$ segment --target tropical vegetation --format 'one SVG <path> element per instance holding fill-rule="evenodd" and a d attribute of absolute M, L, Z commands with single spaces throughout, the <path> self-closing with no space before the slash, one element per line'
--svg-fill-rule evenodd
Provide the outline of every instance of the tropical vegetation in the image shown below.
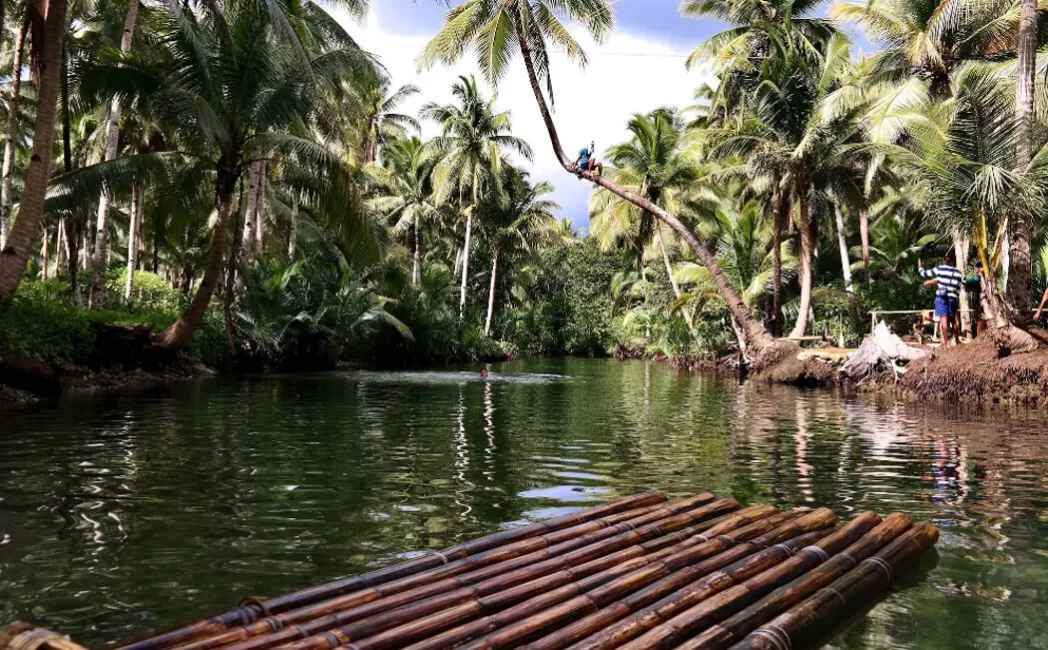
<path fill-rule="evenodd" d="M 0 347 L 57 363 L 87 363 L 106 325 L 145 325 L 157 350 L 224 367 L 313 368 L 350 360 L 404 363 L 533 354 L 720 356 L 736 350 L 757 363 L 805 336 L 824 335 L 849 345 L 859 343 L 871 310 L 916 309 L 931 301 L 914 269 L 955 250 L 968 270 L 981 260 L 987 322 L 1001 354 L 1033 349 L 1032 315 L 1047 275 L 1043 213 L 1048 192 L 1048 124 L 1037 110 L 1046 94 L 1037 3 L 966 0 L 956 3 L 875 0 L 821 4 L 799 0 L 685 0 L 682 17 L 718 19 L 730 27 L 700 43 L 683 64 L 712 70 L 718 82 L 697 89 L 693 107 L 654 106 L 625 123 L 627 137 L 606 151 L 603 176 L 577 169 L 562 145 L 552 112 L 554 50 L 583 65 L 588 56 L 571 31 L 577 25 L 599 40 L 614 28 L 614 5 L 603 0 L 468 0 L 450 3 L 444 26 L 419 55 L 420 66 L 453 65 L 472 50 L 484 79 L 461 75 L 445 103 L 425 99 L 417 113 L 406 109 L 419 88 L 395 78 L 353 39 L 353 30 L 318 3 L 21 0 L 3 5 L 0 111 L 5 127 L 0 217 Z M 550 181 L 531 177 L 532 145 L 513 131 L 515 115 L 537 108 L 564 170 L 594 183 L 588 215 L 563 214 Z M 514 64 L 523 63 L 537 106 L 502 107 L 497 92 Z M 848 36 L 854 26 L 878 49 L 861 56 Z M 361 17 L 367 0 L 345 0 L 339 5 Z"/>

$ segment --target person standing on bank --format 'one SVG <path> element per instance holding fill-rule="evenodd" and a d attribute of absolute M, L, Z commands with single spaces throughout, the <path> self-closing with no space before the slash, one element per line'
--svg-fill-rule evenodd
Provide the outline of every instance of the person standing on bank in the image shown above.
<path fill-rule="evenodd" d="M 950 346 L 950 332 L 953 331 L 954 345 L 960 342 L 960 332 L 957 326 L 958 321 L 956 317 L 959 313 L 959 294 L 965 278 L 962 272 L 954 266 L 954 253 L 950 250 L 944 257 L 943 263 L 932 269 L 924 269 L 922 260 L 918 260 L 918 268 L 920 275 L 924 278 L 937 280 L 937 292 L 935 302 L 935 316 L 939 322 L 944 346 Z"/>

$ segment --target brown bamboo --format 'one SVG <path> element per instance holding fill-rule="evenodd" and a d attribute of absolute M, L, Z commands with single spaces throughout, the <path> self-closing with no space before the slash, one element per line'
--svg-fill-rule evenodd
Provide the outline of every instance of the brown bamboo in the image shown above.
<path fill-rule="evenodd" d="M 865 533 L 880 521 L 874 513 L 866 513 L 833 534 L 829 531 L 801 534 L 809 528 L 802 519 L 733 548 L 717 557 L 724 557 L 723 568 L 715 572 L 697 571 L 690 575 L 688 570 L 677 572 L 643 590 L 614 603 L 525 647 L 531 650 L 553 650 L 571 646 L 572 650 L 605 650 L 618 647 L 686 609 L 730 588 L 762 575 L 769 570 L 792 562 L 811 545 L 839 550 Z"/>
<path fill-rule="evenodd" d="M 531 537 L 563 529 L 615 513 L 647 506 L 666 501 L 666 496 L 659 489 L 620 498 L 592 508 L 492 534 L 448 548 L 439 553 L 432 553 L 389 567 L 362 574 L 341 578 L 330 582 L 266 600 L 256 605 L 239 606 L 219 615 L 198 620 L 173 630 L 132 641 L 111 646 L 105 650 L 159 650 L 206 635 L 217 633 L 232 625 L 246 625 L 252 623 L 262 614 L 274 614 L 373 585 L 381 584 L 437 567 L 447 562 Z"/>
<path fill-rule="evenodd" d="M 728 648 L 750 632 L 801 601 L 838 578 L 909 530 L 912 525 L 910 518 L 897 512 L 886 518 L 881 524 L 842 551 L 838 548 L 823 546 L 830 559 L 771 592 L 753 604 L 716 625 L 710 627 L 696 637 L 682 644 L 690 648 L 708 650 Z"/>
<path fill-rule="evenodd" d="M 706 494 L 694 497 L 612 514 L 564 529 L 528 538 L 460 559 L 432 569 L 388 583 L 381 589 L 373 587 L 344 594 L 252 622 L 248 624 L 224 629 L 218 633 L 175 646 L 173 650 L 205 650 L 258 637 L 283 629 L 277 636 L 265 641 L 260 640 L 248 647 L 264 647 L 289 641 L 336 626 L 342 619 L 331 619 L 314 624 L 307 632 L 298 632 L 297 624 L 318 619 L 396 593 L 408 594 L 415 598 L 438 592 L 452 583 L 440 582 L 473 567 L 478 568 L 486 564 L 503 567 L 499 562 L 519 558 L 521 562 L 536 561 L 612 535 L 627 528 L 648 522 L 652 516 L 656 517 L 704 503 L 714 496 Z"/>
<path fill-rule="evenodd" d="M 827 547 L 838 550 L 860 537 L 880 520 L 873 514 L 859 518 L 820 542 L 793 553 L 788 549 L 780 550 L 774 562 L 750 562 L 734 568 L 733 572 L 725 578 L 716 576 L 700 581 L 667 597 L 645 610 L 579 644 L 579 648 L 612 648 L 635 649 L 671 646 L 731 613 L 732 608 L 740 608 L 746 604 L 747 585 L 757 591 L 756 598 L 767 581 L 759 576 L 768 571 L 770 579 L 789 580 L 780 575 L 784 566 L 790 578 L 803 570 L 799 557 L 817 558 L 825 555 Z M 765 553 L 769 555 L 778 549 L 771 549 Z M 776 583 L 770 583 L 766 588 L 773 588 Z M 756 560 L 769 559 L 756 556 Z"/>
<path fill-rule="evenodd" d="M 800 643 L 835 625 L 850 611 L 854 611 L 874 595 L 883 591 L 912 564 L 934 545 L 938 538 L 937 527 L 922 521 L 874 555 L 862 561 L 853 569 L 796 606 L 754 631 L 741 642 L 733 646 L 733 650 L 779 650 L 783 648 L 800 647 Z"/>
<path fill-rule="evenodd" d="M 21 621 L 14 621 L 0 628 L 0 650 L 88 650 L 82 646 L 72 641 L 67 637 L 58 633 Z"/>
<path fill-rule="evenodd" d="M 516 643 L 516 631 L 527 629 L 532 618 L 545 619 L 546 613 L 555 612 L 568 617 L 583 613 L 587 605 L 638 589 L 680 567 L 698 563 L 739 542 L 756 537 L 785 522 L 799 517 L 804 513 L 794 512 L 771 515 L 764 507 L 745 511 L 679 547 L 672 547 L 654 557 L 624 563 L 611 570 L 550 590 L 542 591 L 525 601 L 514 605 L 519 599 L 511 592 L 496 594 L 488 598 L 481 598 L 471 609 L 441 613 L 452 622 L 470 621 L 411 646 L 413 650 L 431 650 L 453 646 L 484 634 L 488 636 L 466 647 L 488 647 L 488 643 Z M 353 642 L 361 650 L 373 650 L 403 646 L 405 641 L 420 638 L 435 631 L 436 626 L 420 621 L 375 637 Z M 491 638 L 507 630 L 511 638 Z M 480 614 L 488 614 L 476 620 L 468 620 Z M 448 620 L 438 621 L 443 627 L 447 627 Z"/>
<path fill-rule="evenodd" d="M 593 533 L 587 536 L 597 541 L 579 548 L 573 539 L 568 547 L 562 544 L 511 560 L 400 593 L 388 592 L 396 583 L 377 588 L 385 598 L 363 600 L 340 612 L 310 620 L 275 633 L 229 646 L 226 650 L 259 650 L 279 645 L 285 650 L 321 650 L 417 617 L 421 608 L 441 608 L 471 597 L 507 589 L 554 572 L 596 560 L 622 549 L 665 535 L 686 530 L 688 524 L 698 524 L 738 507 L 738 503 L 730 499 L 721 499 L 695 509 L 675 514 L 669 509 L 660 512 L 672 516 L 651 520 L 660 513 L 651 513 L 608 529 L 614 535 L 610 537 L 603 530 L 598 540 Z M 411 605 L 406 620 L 390 620 L 389 616 L 374 617 L 392 609 Z M 775 511 L 772 507 L 751 508 L 750 518 Z M 685 500 L 681 507 L 702 501 Z M 710 531 L 726 524 L 711 525 Z"/>

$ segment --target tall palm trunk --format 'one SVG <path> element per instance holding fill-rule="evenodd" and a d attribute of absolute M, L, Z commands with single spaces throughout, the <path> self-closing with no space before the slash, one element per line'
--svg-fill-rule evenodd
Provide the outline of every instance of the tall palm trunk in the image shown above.
<path fill-rule="evenodd" d="M 261 256 L 264 251 L 265 215 L 264 211 L 265 205 L 265 200 L 266 180 L 268 165 L 266 161 L 259 162 L 259 178 L 257 184 L 257 197 L 255 203 L 255 208 L 256 212 L 254 218 L 255 227 L 254 242 L 255 247 L 254 251 L 256 255 Z"/>
<path fill-rule="evenodd" d="M 484 332 L 485 337 L 490 336 L 491 327 L 494 309 L 496 287 L 499 257 L 499 249 L 496 247 L 493 253 L 492 260 L 492 267 L 488 300 L 488 306 Z"/>
<path fill-rule="evenodd" d="M 838 202 L 835 198 L 831 198 L 834 208 L 837 232 L 839 248 L 842 266 L 842 273 L 846 291 L 850 296 L 854 297 L 854 289 L 849 257 L 848 253 L 843 215 Z"/>
<path fill-rule="evenodd" d="M 289 230 L 288 253 L 288 258 L 293 261 L 296 254 L 299 205 L 299 198 L 297 194 L 293 197 L 292 209 L 290 215 Z"/>
<path fill-rule="evenodd" d="M 12 93 L 9 104 L 4 146 L 2 169 L 2 189 L 0 189 L 0 251 L 4 247 L 8 232 L 8 222 L 13 202 L 12 192 L 14 165 L 15 143 L 17 136 L 19 122 L 18 117 L 21 81 L 26 36 L 30 20 L 28 6 L 24 11 L 24 16 L 15 46 L 12 73 Z"/>
<path fill-rule="evenodd" d="M 228 164 L 220 169 L 216 183 L 218 200 L 217 217 L 211 238 L 208 262 L 202 280 L 189 306 L 180 318 L 161 334 L 157 342 L 159 346 L 173 352 L 181 351 L 191 339 L 204 316 L 221 275 L 229 226 L 228 222 L 231 209 L 232 198 L 237 179 L 233 166 Z"/>
<path fill-rule="evenodd" d="M 241 180 L 239 195 L 235 212 L 235 219 L 232 225 L 233 242 L 231 246 L 230 261 L 226 269 L 223 300 L 223 312 L 226 338 L 228 350 L 232 353 L 236 353 L 232 308 L 236 287 L 237 261 L 239 257 L 241 244 L 243 237 L 241 222 L 245 211 L 243 182 Z"/>
<path fill-rule="evenodd" d="M 256 232 L 255 220 L 257 213 L 258 189 L 261 182 L 261 162 L 253 162 L 249 170 L 249 177 L 246 212 L 244 219 L 241 246 L 241 257 L 245 257 L 254 252 Z M 243 266 L 243 259 L 238 263 Z"/>
<path fill-rule="evenodd" d="M 48 279 L 48 268 L 50 263 L 49 244 L 50 236 L 45 225 L 43 233 L 42 250 L 42 260 L 41 277 L 44 281 Z"/>
<path fill-rule="evenodd" d="M 419 218 L 417 214 L 414 223 L 414 249 L 412 275 L 412 282 L 415 287 L 420 286 L 421 282 L 421 227 Z"/>
<path fill-rule="evenodd" d="M 869 218 L 869 212 L 864 208 L 859 211 L 861 245 L 865 279 L 868 285 L 872 283 L 870 272 L 870 262 L 871 258 L 870 253 Z"/>
<path fill-rule="evenodd" d="M 466 219 L 466 228 L 463 252 L 460 297 L 460 307 L 459 316 L 460 322 L 464 317 L 464 313 L 467 297 L 467 293 L 468 275 L 470 259 L 471 237 L 473 210 L 472 206 L 467 210 Z"/>
<path fill-rule="evenodd" d="M 773 306 L 774 322 L 773 335 L 780 338 L 783 333 L 782 292 L 782 237 L 786 218 L 791 208 L 790 198 L 788 192 L 783 192 L 777 181 L 773 197 Z"/>
<path fill-rule="evenodd" d="M 658 243 L 671 286 L 676 299 L 680 299 L 682 293 L 678 284 L 674 276 L 673 270 L 665 244 L 664 237 L 661 226 L 655 227 Z M 695 328 L 692 313 L 687 310 L 683 310 L 682 314 L 690 332 L 695 339 L 699 336 Z"/>
<path fill-rule="evenodd" d="M 681 236 L 689 245 L 709 272 L 733 316 L 737 319 L 751 347 L 759 351 L 774 346 L 774 340 L 754 318 L 708 248 L 678 219 L 646 199 L 601 176 L 588 172 L 581 172 L 581 176 L 642 209 L 647 210 Z M 568 172 L 576 173 L 573 162 L 564 151 L 538 79 L 527 38 L 523 32 L 518 19 L 515 26 L 519 45 L 532 89 L 555 153 L 562 167 Z"/>
<path fill-rule="evenodd" d="M 953 232 L 953 244 L 955 257 L 957 266 L 963 273 L 967 267 L 968 260 L 969 240 L 961 231 L 958 230 Z M 963 287 L 959 294 L 959 302 L 962 324 L 962 330 L 970 335 L 977 335 L 977 323 L 972 323 L 967 291 Z"/>
<path fill-rule="evenodd" d="M 141 227 L 142 193 L 138 185 L 134 185 L 132 189 L 131 199 L 130 222 L 128 236 L 127 273 L 124 294 L 125 302 L 130 302 L 132 296 L 139 252 L 139 232 Z"/>
<path fill-rule="evenodd" d="M 812 297 L 814 242 L 807 183 L 799 183 L 799 203 L 798 228 L 800 232 L 800 287 L 801 291 L 798 316 L 795 326 L 791 334 L 792 339 L 802 337 L 806 334 Z"/>
<path fill-rule="evenodd" d="M 66 263 L 68 252 L 66 245 L 65 234 L 65 218 L 60 218 L 56 227 L 56 258 L 55 263 L 57 275 L 62 265 Z"/>
<path fill-rule="evenodd" d="M 50 176 L 51 158 L 53 149 L 59 85 L 61 74 L 61 61 L 66 25 L 67 0 L 50 0 L 45 19 L 33 144 L 18 215 L 0 254 L 0 304 L 10 302 L 25 272 L 31 250 L 40 236 L 44 201 Z"/>
<path fill-rule="evenodd" d="M 1038 41 L 1038 0 L 1021 0 L 1018 52 L 1018 84 L 1016 100 L 1018 117 L 1017 152 L 1017 168 L 1020 173 L 1024 173 L 1031 160 L 1033 144 L 1035 117 L 1035 94 L 1036 60 Z M 1008 265 L 1006 294 L 1011 308 L 1022 320 L 1027 320 L 1031 305 L 1031 243 L 1034 227 L 1034 216 L 1029 210 L 1021 210 L 1013 216 L 1014 227 L 1011 235 L 1010 258 Z"/>
<path fill-rule="evenodd" d="M 109 192 L 103 191 L 100 197 L 95 226 L 96 230 L 92 263 L 92 280 L 90 298 L 90 308 L 97 310 L 104 308 L 106 300 L 106 268 L 109 257 L 109 236 L 110 222 L 109 217 L 111 198 Z M 120 97 L 113 97 L 110 108 L 104 161 L 110 161 L 116 158 L 119 140 L 121 113 Z M 130 49 L 138 14 L 138 0 L 129 0 L 121 40 L 121 54 L 127 54 Z"/>

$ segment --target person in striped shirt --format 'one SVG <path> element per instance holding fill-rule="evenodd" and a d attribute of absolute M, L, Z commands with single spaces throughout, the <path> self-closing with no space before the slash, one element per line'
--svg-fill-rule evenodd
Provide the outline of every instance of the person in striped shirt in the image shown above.
<path fill-rule="evenodd" d="M 918 260 L 919 273 L 923 278 L 936 280 L 937 288 L 935 303 L 935 315 L 939 320 L 944 345 L 950 345 L 950 332 L 953 332 L 954 344 L 960 343 L 959 310 L 959 294 L 965 279 L 963 273 L 954 266 L 955 260 L 953 251 L 949 251 L 944 258 L 943 263 L 932 269 L 924 269 L 922 260 Z"/>

